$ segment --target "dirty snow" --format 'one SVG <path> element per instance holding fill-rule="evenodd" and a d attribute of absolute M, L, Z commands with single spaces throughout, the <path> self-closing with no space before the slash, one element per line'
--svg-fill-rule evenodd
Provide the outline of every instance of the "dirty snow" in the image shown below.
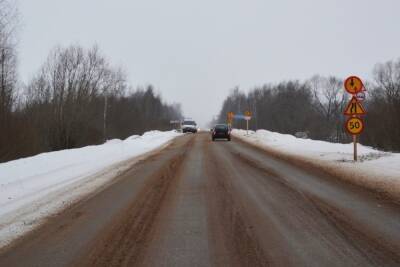
<path fill-rule="evenodd" d="M 139 136 L 135 135 L 123 140 L 116 139 L 110 140 L 101 145 L 44 153 L 31 157 L 15 160 L 0 164 L 0 247 L 5 245 L 15 238 L 38 225 L 44 217 L 55 213 L 59 209 L 71 204 L 79 198 L 99 188 L 108 182 L 120 172 L 130 167 L 134 158 L 139 158 L 149 152 L 165 145 L 180 134 L 174 131 L 164 132 L 152 131 Z"/>
<path fill-rule="evenodd" d="M 249 131 L 248 136 L 245 130 L 241 130 L 233 129 L 232 135 L 245 141 L 271 150 L 279 153 L 297 157 L 303 161 L 324 167 L 333 170 L 346 179 L 371 189 L 385 192 L 397 198 L 400 198 L 400 153 L 393 153 L 380 151 L 358 143 L 358 148 L 359 162 L 353 162 L 353 143 L 345 144 L 333 143 L 308 139 L 297 138 L 292 135 L 278 133 L 265 130 Z"/>

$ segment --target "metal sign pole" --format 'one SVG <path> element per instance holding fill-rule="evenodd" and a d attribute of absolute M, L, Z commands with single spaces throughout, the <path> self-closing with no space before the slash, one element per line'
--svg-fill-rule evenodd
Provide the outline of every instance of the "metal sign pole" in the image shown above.
<path fill-rule="evenodd" d="M 353 139 L 354 151 L 354 161 L 357 162 L 357 157 L 358 159 L 357 154 L 357 135 L 353 135 Z"/>
<path fill-rule="evenodd" d="M 358 158 L 357 153 L 357 135 L 361 134 L 364 129 L 364 125 L 363 120 L 358 116 L 367 114 L 366 113 L 360 101 L 365 100 L 365 93 L 363 93 L 363 89 L 365 91 L 364 85 L 360 78 L 355 76 L 350 76 L 345 80 L 344 85 L 345 89 L 348 93 L 352 95 L 351 99 L 344 111 L 344 115 L 350 116 L 345 125 L 347 130 L 353 137 L 353 152 L 354 162 L 357 162 Z"/>
<path fill-rule="evenodd" d="M 246 130 L 247 128 L 246 132 L 247 130 L 247 135 L 248 135 L 249 121 L 250 120 L 246 119 Z"/>

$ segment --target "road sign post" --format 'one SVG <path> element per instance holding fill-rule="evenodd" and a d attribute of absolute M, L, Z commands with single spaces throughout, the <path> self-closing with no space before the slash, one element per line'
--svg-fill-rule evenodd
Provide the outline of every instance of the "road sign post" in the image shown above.
<path fill-rule="evenodd" d="M 355 162 L 358 160 L 357 149 L 357 135 L 361 134 L 364 129 L 364 123 L 362 119 L 357 116 L 365 115 L 366 113 L 360 101 L 363 101 L 365 98 L 364 87 L 363 83 L 361 79 L 355 76 L 350 76 L 345 80 L 344 85 L 345 89 L 348 93 L 352 95 L 352 97 L 345 109 L 343 113 L 346 115 L 350 116 L 345 123 L 345 127 L 348 132 L 353 138 L 353 158 Z"/>
<path fill-rule="evenodd" d="M 251 119 L 251 115 L 252 115 L 250 111 L 246 111 L 245 114 L 244 119 L 245 117 L 246 123 L 246 135 L 248 135 L 249 125 L 249 120 Z"/>
<path fill-rule="evenodd" d="M 356 163 L 357 159 L 358 156 L 357 155 L 357 135 L 353 135 L 353 159 Z"/>
<path fill-rule="evenodd" d="M 353 139 L 353 157 L 354 161 L 357 161 L 357 135 L 361 134 L 361 133 L 364 129 L 364 124 L 362 119 L 358 117 L 354 116 L 352 117 L 350 117 L 346 122 L 346 130 L 352 135 Z"/>

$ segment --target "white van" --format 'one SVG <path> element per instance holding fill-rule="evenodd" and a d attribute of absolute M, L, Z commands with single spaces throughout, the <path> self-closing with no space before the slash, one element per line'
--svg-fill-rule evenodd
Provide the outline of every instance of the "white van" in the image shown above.
<path fill-rule="evenodd" d="M 185 119 L 184 121 L 183 119 L 181 126 L 183 134 L 187 132 L 196 133 L 198 129 L 195 121 L 191 119 Z"/>

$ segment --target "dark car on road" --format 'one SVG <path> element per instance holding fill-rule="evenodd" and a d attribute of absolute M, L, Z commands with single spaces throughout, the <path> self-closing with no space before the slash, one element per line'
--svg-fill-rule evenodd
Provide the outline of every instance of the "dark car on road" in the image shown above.
<path fill-rule="evenodd" d="M 218 124 L 212 129 L 211 134 L 212 132 L 212 139 L 213 141 L 216 139 L 226 139 L 229 141 L 231 140 L 230 127 L 226 124 Z"/>

